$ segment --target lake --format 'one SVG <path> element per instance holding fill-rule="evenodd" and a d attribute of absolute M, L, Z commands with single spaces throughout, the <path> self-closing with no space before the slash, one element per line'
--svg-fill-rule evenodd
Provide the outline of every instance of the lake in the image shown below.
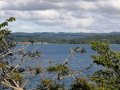
<path fill-rule="evenodd" d="M 95 52 L 95 50 L 94 52 L 88 44 L 43 44 L 37 45 L 39 44 L 33 44 L 35 45 L 30 45 L 27 49 L 27 50 L 34 51 L 35 49 L 39 50 L 43 53 L 42 57 L 39 58 L 37 62 L 39 62 L 38 65 L 40 62 L 40 66 L 47 67 L 50 65 L 51 65 L 49 62 L 49 61 L 53 61 L 52 62 L 52 65 L 57 64 L 59 63 L 63 63 L 63 62 L 67 57 L 70 53 L 70 49 L 78 46 L 80 47 L 84 47 L 86 51 L 86 52 L 82 54 L 80 53 L 76 54 L 70 61 L 68 65 L 72 70 L 80 70 L 84 68 L 90 66 L 88 65 L 93 64 L 93 60 L 91 59 L 91 55 L 97 54 Z M 93 67 L 88 70 L 81 73 L 80 75 L 83 76 L 87 76 L 91 74 L 97 70 L 102 68 L 102 67 L 95 64 L 94 63 Z M 116 51 L 120 51 L 120 45 L 118 44 L 113 44 L 109 46 L 111 47 L 111 48 Z M 72 78 L 70 78 L 66 80 L 61 81 L 67 85 L 70 85 L 71 82 L 68 81 L 72 81 Z M 35 81 L 33 85 L 33 83 L 28 84 L 30 85 L 28 86 L 32 88 L 34 85 L 36 81 L 37 84 L 37 80 L 39 83 L 39 80 L 37 76 L 34 80 Z M 26 65 L 34 66 L 36 63 L 33 61 L 29 62 L 27 62 Z M 43 75 L 46 76 L 47 78 L 47 75 Z"/>

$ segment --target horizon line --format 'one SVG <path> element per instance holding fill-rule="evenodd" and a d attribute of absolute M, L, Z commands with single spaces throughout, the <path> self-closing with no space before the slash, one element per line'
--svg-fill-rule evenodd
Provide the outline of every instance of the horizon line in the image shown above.
<path fill-rule="evenodd" d="M 91 33 L 98 34 L 104 34 L 102 33 L 106 34 L 109 33 L 107 34 L 112 33 L 120 33 L 120 32 L 10 32 L 13 33 L 89 33 L 87 34 Z"/>

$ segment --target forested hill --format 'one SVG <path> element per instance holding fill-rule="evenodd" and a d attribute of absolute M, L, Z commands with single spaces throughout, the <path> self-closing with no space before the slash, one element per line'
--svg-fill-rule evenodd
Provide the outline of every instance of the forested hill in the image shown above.
<path fill-rule="evenodd" d="M 10 39 L 11 38 L 16 42 L 27 42 L 33 40 L 31 41 L 37 42 L 41 42 L 56 43 L 74 43 L 72 44 L 77 43 L 88 43 L 93 40 L 96 40 L 105 41 L 105 40 L 110 42 L 111 43 L 120 43 L 120 33 L 116 32 L 108 33 L 100 33 L 102 34 L 94 33 L 49 33 L 46 32 L 42 33 L 13 33 L 10 35 Z"/>

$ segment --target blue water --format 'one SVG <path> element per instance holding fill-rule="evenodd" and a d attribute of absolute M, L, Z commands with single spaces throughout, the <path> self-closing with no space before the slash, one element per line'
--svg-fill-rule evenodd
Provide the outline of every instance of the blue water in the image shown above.
<path fill-rule="evenodd" d="M 35 49 L 40 50 L 43 54 L 36 62 L 34 61 L 30 61 L 26 62 L 25 66 L 26 65 L 35 66 L 35 65 L 39 65 L 43 67 L 47 67 L 51 65 L 49 62 L 50 61 L 52 61 L 52 65 L 58 64 L 59 63 L 63 63 L 64 61 L 70 53 L 70 49 L 75 47 L 77 46 L 84 47 L 86 51 L 86 52 L 82 54 L 80 53 L 76 54 L 69 62 L 68 66 L 73 70 L 80 70 L 84 68 L 90 66 L 88 65 L 93 64 L 93 60 L 91 59 L 91 55 L 97 54 L 92 50 L 88 44 L 43 44 L 37 45 L 39 44 L 33 44 L 35 45 L 30 45 L 27 49 L 27 50 L 34 51 Z M 83 76 L 87 76 L 91 74 L 97 70 L 102 68 L 102 67 L 95 64 L 94 63 L 93 67 L 86 71 L 80 73 L 82 74 L 79 75 Z M 113 50 L 117 51 L 120 51 L 120 45 L 118 44 L 113 44 L 110 46 Z M 32 87 L 34 86 L 35 82 L 39 82 L 39 76 L 35 78 L 34 79 L 34 85 L 33 83 L 33 82 L 29 84 L 29 87 L 33 88 Z M 66 80 L 61 81 L 67 85 L 70 85 L 71 82 L 69 81 L 72 81 L 72 78 L 70 78 Z M 43 75 L 46 77 L 54 75 L 52 74 L 53 75 L 49 74 L 50 75 L 45 74 Z"/>

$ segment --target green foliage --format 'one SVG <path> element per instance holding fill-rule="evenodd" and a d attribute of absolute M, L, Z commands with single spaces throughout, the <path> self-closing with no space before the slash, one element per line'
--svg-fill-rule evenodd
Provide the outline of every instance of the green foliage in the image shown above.
<path fill-rule="evenodd" d="M 58 89 L 63 90 L 64 90 L 64 85 L 62 85 L 55 83 L 55 81 L 47 79 L 42 80 L 42 83 L 38 86 L 36 90 L 60 90 Z"/>
<path fill-rule="evenodd" d="M 9 40 L 9 35 L 11 34 L 9 30 L 6 27 L 8 26 L 9 22 L 15 21 L 15 18 L 11 17 L 11 18 L 5 20 L 5 22 L 1 23 L 0 26 L 0 80 L 1 78 L 0 83 L 0 90 L 2 87 L 2 90 L 3 90 L 5 86 L 6 87 L 9 89 L 16 90 L 23 90 L 23 88 L 25 88 L 26 83 L 27 83 L 38 74 L 42 73 L 41 72 L 41 68 L 39 67 L 35 67 L 31 72 L 27 67 L 27 65 L 25 65 L 26 68 L 21 67 L 24 62 L 25 64 L 25 61 L 29 60 L 33 59 L 32 60 L 36 58 L 41 56 L 41 52 L 37 51 L 37 50 L 34 52 L 28 52 L 24 50 L 28 47 L 24 47 L 20 49 L 18 48 L 19 49 L 14 49 L 15 44 L 10 38 Z M 15 61 L 14 65 L 13 63 L 12 65 L 13 61 Z M 26 76 L 29 75 L 29 77 Z M 22 85 L 23 83 L 23 87 Z M 32 73 L 33 72 L 35 73 Z M 26 80 L 27 79 L 29 80 Z"/>
<path fill-rule="evenodd" d="M 6 26 L 8 26 L 8 23 L 11 22 L 15 21 L 16 19 L 13 17 L 9 17 L 11 18 L 6 19 L 6 21 L 0 24 L 0 29 Z"/>
<path fill-rule="evenodd" d="M 48 72 L 54 72 L 59 71 L 57 72 L 66 71 L 68 70 L 68 67 L 64 65 L 60 64 L 53 66 L 49 66 L 47 69 Z"/>
<path fill-rule="evenodd" d="M 104 66 L 104 69 L 102 70 L 100 70 L 94 73 L 92 77 L 92 80 L 96 82 L 100 85 L 102 85 L 102 87 L 106 87 L 111 90 L 113 89 L 115 90 L 119 90 L 120 88 L 120 52 L 116 52 L 111 49 L 110 50 L 109 43 L 105 42 L 94 41 L 90 43 L 92 44 L 91 45 L 92 49 L 96 51 L 97 53 L 97 55 L 92 55 L 92 57 L 94 61 L 95 64 L 96 62 L 96 64 Z"/>
<path fill-rule="evenodd" d="M 85 43 L 89 44 L 91 41 L 95 40 L 93 41 L 107 41 L 111 43 L 115 43 L 120 44 L 120 38 L 119 40 L 120 36 L 120 33 L 110 33 L 106 34 L 104 33 L 100 34 L 86 33 L 73 33 L 75 34 L 71 33 L 56 33 L 58 34 L 52 33 L 14 33 L 10 36 L 17 42 L 27 42 L 31 41 L 31 43 L 37 42 L 41 42 L 56 43 L 63 43 L 78 44 L 87 44 Z"/>
<path fill-rule="evenodd" d="M 48 79 L 43 79 L 45 80 L 42 80 L 43 85 L 50 87 L 52 85 L 52 81 Z"/>
<path fill-rule="evenodd" d="M 0 23 L 0 53 L 3 52 L 4 52 L 13 45 L 12 44 L 11 42 L 7 42 L 7 37 L 10 33 L 10 31 L 6 28 L 4 27 L 8 26 L 8 23 L 16 20 L 15 19 L 15 18 L 12 17 L 8 19 L 2 23 Z"/>
<path fill-rule="evenodd" d="M 6 64 L 2 62 L 0 62 L 0 69 L 2 69 L 6 67 Z"/>
<path fill-rule="evenodd" d="M 29 53 L 27 53 L 29 57 L 34 58 L 35 57 L 39 57 L 43 54 L 39 51 L 37 50 L 33 52 L 29 51 L 27 52 Z"/>
<path fill-rule="evenodd" d="M 36 74 L 40 74 L 42 71 L 43 70 L 39 67 L 35 67 L 37 68 L 34 68 L 36 72 Z"/>
<path fill-rule="evenodd" d="M 17 81 L 21 81 L 22 79 L 22 74 L 18 72 L 13 72 L 8 75 L 8 79 Z"/>
<path fill-rule="evenodd" d="M 72 89 L 70 90 L 93 90 L 93 89 L 89 83 L 87 82 L 85 78 L 76 78 L 76 81 L 75 79 L 73 86 L 72 84 Z"/>

